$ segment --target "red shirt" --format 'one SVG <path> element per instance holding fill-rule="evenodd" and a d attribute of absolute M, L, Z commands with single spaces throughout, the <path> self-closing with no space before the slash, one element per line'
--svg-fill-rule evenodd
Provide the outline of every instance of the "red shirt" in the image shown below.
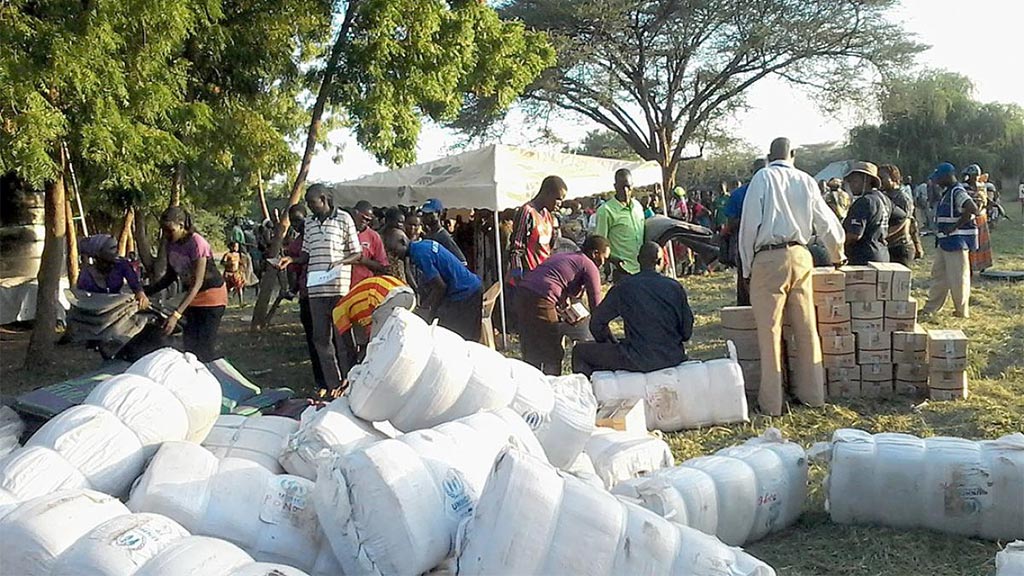
<path fill-rule="evenodd" d="M 511 264 L 513 269 L 521 269 L 524 273 L 534 269 L 546 260 L 551 254 L 554 231 L 554 216 L 545 208 L 538 211 L 531 203 L 527 203 L 521 209 L 512 239 L 511 254 Z"/>
<path fill-rule="evenodd" d="M 368 227 L 358 233 L 358 240 L 361 246 L 363 255 L 379 263 L 384 266 L 388 266 L 388 260 L 385 248 L 379 234 L 373 228 Z M 370 269 L 362 265 L 353 265 L 351 275 L 351 282 L 350 286 L 354 287 L 362 281 L 375 275 Z"/>

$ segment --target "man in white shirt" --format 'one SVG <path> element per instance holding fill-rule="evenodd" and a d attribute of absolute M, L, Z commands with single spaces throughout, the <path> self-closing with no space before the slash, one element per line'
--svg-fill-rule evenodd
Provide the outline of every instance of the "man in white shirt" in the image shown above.
<path fill-rule="evenodd" d="M 820 345 L 816 332 L 816 318 L 812 289 L 813 260 L 806 247 L 815 235 L 821 240 L 833 262 L 842 262 L 845 236 L 841 223 L 823 199 L 812 176 L 793 167 L 794 153 L 788 138 L 778 138 L 770 144 L 769 165 L 753 176 L 747 190 L 740 221 L 739 241 L 743 274 L 750 279 L 751 303 L 757 326 L 762 372 L 758 401 L 762 411 L 769 415 L 781 415 L 783 406 L 782 375 L 782 328 L 784 311 L 788 311 L 796 347 L 801 351 L 791 369 L 791 385 L 797 399 L 811 407 L 824 404 L 825 382 Z"/>

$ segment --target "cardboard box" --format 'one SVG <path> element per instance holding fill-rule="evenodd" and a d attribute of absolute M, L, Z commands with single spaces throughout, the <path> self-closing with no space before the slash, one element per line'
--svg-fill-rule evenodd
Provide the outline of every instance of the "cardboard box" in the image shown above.
<path fill-rule="evenodd" d="M 831 307 L 845 304 L 847 300 L 845 292 L 813 292 L 813 301 L 816 307 Z"/>
<path fill-rule="evenodd" d="M 644 399 L 630 399 L 628 400 L 618 400 L 600 404 L 597 409 L 596 426 L 611 428 L 621 431 L 647 433 Z"/>
<path fill-rule="evenodd" d="M 851 320 L 851 328 L 854 333 L 869 332 L 884 332 L 884 318 L 876 318 L 878 319 L 862 320 Z"/>
<path fill-rule="evenodd" d="M 912 331 L 917 319 L 912 318 L 887 318 L 884 319 L 885 331 L 890 332 L 900 332 L 898 331 L 907 332 Z"/>
<path fill-rule="evenodd" d="M 962 389 L 954 390 L 947 390 L 929 389 L 928 394 L 930 400 L 937 401 L 951 401 L 967 399 L 969 395 L 967 387 Z"/>
<path fill-rule="evenodd" d="M 894 394 L 904 396 L 917 396 L 927 391 L 927 386 L 912 382 L 897 380 L 893 381 Z"/>
<path fill-rule="evenodd" d="M 840 382 L 831 382 L 827 384 L 827 390 L 828 398 L 832 399 L 845 398 L 856 398 L 861 396 L 861 381 L 848 380 Z"/>
<path fill-rule="evenodd" d="M 724 337 L 727 340 L 732 340 L 736 346 L 738 359 L 743 360 L 760 360 L 760 354 L 757 335 L 757 330 L 745 330 L 723 329 Z"/>
<path fill-rule="evenodd" d="M 818 324 L 818 331 L 819 337 L 823 339 L 829 336 L 844 336 L 853 334 L 850 321 L 844 321 L 846 322 L 828 323 L 822 323 Z"/>
<path fill-rule="evenodd" d="M 861 350 L 859 349 L 856 354 L 858 364 L 862 365 L 862 379 L 864 379 L 864 372 L 863 368 L 867 365 L 880 364 L 885 364 L 892 365 L 892 354 L 891 349 L 875 350 Z"/>
<path fill-rule="evenodd" d="M 844 301 L 826 306 L 816 306 L 816 318 L 818 323 L 831 323 L 848 322 L 851 318 L 851 312 L 850 305 Z"/>
<path fill-rule="evenodd" d="M 877 271 L 877 294 L 879 299 L 903 301 L 909 300 L 912 274 L 910 269 L 898 263 L 877 263 L 873 262 L 868 265 Z"/>
<path fill-rule="evenodd" d="M 966 357 L 956 358 L 932 357 L 928 359 L 928 363 L 931 369 L 937 371 L 962 371 L 966 370 L 968 363 Z"/>
<path fill-rule="evenodd" d="M 923 364 L 927 365 L 928 359 L 926 350 L 914 351 L 916 350 L 897 350 L 893 349 L 893 362 L 899 364 Z"/>
<path fill-rule="evenodd" d="M 915 324 L 913 330 L 905 331 L 893 331 L 892 342 L 894 352 L 900 351 L 921 352 L 926 358 L 928 346 L 928 334 L 919 324 Z"/>
<path fill-rule="evenodd" d="M 928 357 L 935 358 L 943 357 L 948 358 L 958 358 L 967 356 L 968 343 L 968 339 L 962 330 L 928 330 Z"/>
<path fill-rule="evenodd" d="M 893 381 L 861 381 L 861 397 L 872 398 L 890 397 L 895 394 Z"/>
<path fill-rule="evenodd" d="M 843 368 L 852 368 L 857 366 L 857 358 L 856 354 L 851 354 L 831 355 L 823 354 L 823 365 L 826 369 Z"/>
<path fill-rule="evenodd" d="M 862 331 L 856 333 L 856 346 L 858 350 L 880 350 L 891 351 L 891 333 L 882 331 Z"/>
<path fill-rule="evenodd" d="M 753 312 L 751 306 L 729 306 L 721 309 L 720 312 L 721 323 L 724 328 L 739 330 L 756 330 L 756 324 Z"/>
<path fill-rule="evenodd" d="M 871 284 L 847 284 L 845 292 L 845 300 L 848 302 L 870 302 L 877 301 L 877 289 L 875 285 Z"/>
<path fill-rule="evenodd" d="M 872 362 L 870 363 L 861 363 L 861 378 L 862 382 L 872 381 L 873 382 L 891 382 L 894 378 L 894 366 L 892 363 L 878 362 Z"/>
<path fill-rule="evenodd" d="M 846 286 L 847 288 L 851 285 L 871 285 L 873 286 L 877 284 L 877 270 L 870 266 L 844 266 L 839 269 L 844 273 Z"/>
<path fill-rule="evenodd" d="M 913 331 L 913 327 L 916 323 L 918 308 L 917 302 L 913 299 L 908 301 L 888 301 L 884 302 L 884 317 L 894 319 L 911 319 L 916 321 L 911 324 L 910 331 Z"/>
<path fill-rule="evenodd" d="M 947 390 L 966 389 L 968 384 L 966 372 L 962 371 L 944 371 L 931 369 L 929 373 L 929 388 L 934 389 Z"/>
<path fill-rule="evenodd" d="M 849 304 L 850 308 L 850 318 L 856 320 L 864 320 L 884 318 L 884 302 L 876 301 L 867 302 L 852 302 Z"/>
<path fill-rule="evenodd" d="M 830 383 L 834 382 L 849 381 L 861 382 L 861 366 L 853 366 L 853 367 L 843 368 L 826 368 L 826 381 Z"/>
<path fill-rule="evenodd" d="M 845 335 L 825 336 L 821 337 L 821 349 L 823 354 L 850 354 L 856 352 L 856 343 L 854 335 Z"/>
<path fill-rule="evenodd" d="M 761 374 L 761 365 L 759 360 L 739 360 L 741 370 L 743 374 L 745 391 L 749 394 L 752 393 L 756 395 L 760 388 Z"/>
<path fill-rule="evenodd" d="M 812 272 L 812 283 L 814 292 L 837 292 L 841 293 L 845 291 L 845 274 L 840 270 L 838 270 L 833 267 L 815 267 Z"/>
<path fill-rule="evenodd" d="M 896 363 L 896 379 L 902 381 L 927 383 L 930 370 L 930 366 L 926 363 Z"/>

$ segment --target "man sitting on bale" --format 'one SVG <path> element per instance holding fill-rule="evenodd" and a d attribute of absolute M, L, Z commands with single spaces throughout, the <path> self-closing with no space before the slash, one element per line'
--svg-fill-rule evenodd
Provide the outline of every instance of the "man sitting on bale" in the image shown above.
<path fill-rule="evenodd" d="M 579 342 L 573 350 L 573 371 L 590 376 L 594 371 L 615 370 L 650 372 L 678 365 L 687 359 L 684 344 L 691 337 L 694 318 L 688 303 L 686 291 L 676 280 L 662 275 L 663 260 L 661 247 L 652 241 L 641 246 L 638 259 L 641 270 L 638 274 L 624 278 L 611 289 L 601 303 L 593 312 L 590 327 L 596 342 Z M 624 325 L 625 339 L 618 341 L 609 329 L 610 322 L 620 316 Z"/>
<path fill-rule="evenodd" d="M 560 375 L 564 353 L 560 323 L 564 319 L 572 324 L 583 319 L 570 311 L 570 299 L 575 298 L 585 291 L 591 308 L 596 308 L 601 303 L 600 276 L 599 270 L 609 256 L 610 248 L 608 240 L 601 236 L 591 235 L 584 241 L 580 252 L 555 254 L 527 273 L 520 282 L 516 299 L 523 359 L 548 375 Z"/>

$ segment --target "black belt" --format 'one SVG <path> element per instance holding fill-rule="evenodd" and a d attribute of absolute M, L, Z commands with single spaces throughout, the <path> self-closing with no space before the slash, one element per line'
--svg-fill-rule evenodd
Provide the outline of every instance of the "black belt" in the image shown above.
<path fill-rule="evenodd" d="M 788 242 L 768 245 L 758 248 L 755 252 L 755 254 L 766 251 L 771 251 L 776 250 L 783 249 L 796 246 L 803 246 L 802 242 L 794 241 Z"/>

